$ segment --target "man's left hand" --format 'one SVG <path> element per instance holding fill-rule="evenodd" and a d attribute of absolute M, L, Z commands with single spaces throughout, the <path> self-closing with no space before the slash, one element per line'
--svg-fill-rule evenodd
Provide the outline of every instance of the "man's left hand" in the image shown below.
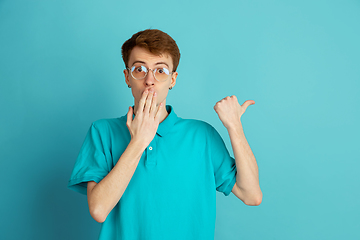
<path fill-rule="evenodd" d="M 245 101 L 242 105 L 239 104 L 237 99 L 234 95 L 230 97 L 228 96 L 219 101 L 215 104 L 214 109 L 218 115 L 223 124 L 227 129 L 229 128 L 236 127 L 240 122 L 241 124 L 240 119 L 242 115 L 246 110 L 249 105 L 255 104 L 255 102 L 256 101 L 250 100 Z"/>

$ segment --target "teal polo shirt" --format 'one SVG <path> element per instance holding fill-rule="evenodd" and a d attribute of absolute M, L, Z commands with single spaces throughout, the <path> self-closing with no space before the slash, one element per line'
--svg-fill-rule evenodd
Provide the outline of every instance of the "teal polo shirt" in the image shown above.
<path fill-rule="evenodd" d="M 234 159 L 230 156 L 222 139 L 216 130 L 206 122 L 178 117 L 171 106 L 167 105 L 168 117 L 159 125 L 156 135 L 143 153 L 134 174 L 120 200 L 102 224 L 99 239 L 104 240 L 114 239 L 119 240 L 203 240 L 213 240 L 214 236 L 216 212 L 216 190 L 222 192 L 225 196 L 229 195 L 236 181 L 236 167 Z M 68 186 L 72 190 L 85 194 L 88 181 L 100 182 L 111 170 L 117 162 L 129 143 L 131 138 L 126 123 L 127 117 L 125 115 L 119 118 L 98 120 L 91 125 L 76 161 Z"/>

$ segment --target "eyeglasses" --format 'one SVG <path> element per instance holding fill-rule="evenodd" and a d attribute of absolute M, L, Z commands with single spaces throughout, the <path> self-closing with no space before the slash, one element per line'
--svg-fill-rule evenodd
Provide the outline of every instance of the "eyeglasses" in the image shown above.
<path fill-rule="evenodd" d="M 148 72 L 151 70 L 155 79 L 160 82 L 163 82 L 169 79 L 173 72 L 170 72 L 169 69 L 165 68 L 166 67 L 161 68 L 157 68 L 153 70 L 142 65 L 138 65 L 134 66 L 130 67 L 132 68 L 127 68 L 130 72 L 132 77 L 135 79 L 140 80 L 146 77 Z"/>

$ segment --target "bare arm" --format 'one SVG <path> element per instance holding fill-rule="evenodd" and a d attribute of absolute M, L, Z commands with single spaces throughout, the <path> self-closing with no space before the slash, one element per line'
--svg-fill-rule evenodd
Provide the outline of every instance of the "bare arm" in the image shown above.
<path fill-rule="evenodd" d="M 160 110 L 163 104 L 156 106 L 156 94 L 152 91 L 145 91 L 139 103 L 139 107 L 133 120 L 132 121 L 133 110 L 130 106 L 127 116 L 127 123 L 131 136 L 131 141 L 123 153 L 114 167 L 105 178 L 102 179 L 98 184 L 94 181 L 88 182 L 87 193 L 89 209 L 92 217 L 98 222 L 104 222 L 110 212 L 119 201 L 126 189 L 136 169 L 142 154 L 145 149 L 155 136 L 159 124 L 160 116 Z"/>
<path fill-rule="evenodd" d="M 128 185 L 136 169 L 143 151 L 145 150 L 139 147 L 139 145 L 134 142 L 130 142 L 128 146 L 114 167 L 104 179 L 97 184 L 96 182 L 88 182 L 87 192 L 89 209 L 91 215 L 96 221 L 100 222 L 104 222 L 107 216 L 110 212 L 113 209 L 120 199 Z"/>
<path fill-rule="evenodd" d="M 262 193 L 259 184 L 259 178 L 257 162 L 244 134 L 240 118 L 250 104 L 254 104 L 254 101 L 246 101 L 242 106 L 238 102 L 236 96 L 227 97 L 216 103 L 214 108 L 223 124 L 227 128 L 233 149 L 237 169 L 236 182 L 232 191 L 238 198 L 248 205 L 259 205 L 262 200 Z"/>
<path fill-rule="evenodd" d="M 262 193 L 259 184 L 259 178 L 257 162 L 247 141 L 244 134 L 241 123 L 234 128 L 227 129 L 229 134 L 235 158 L 236 166 L 237 168 L 236 183 L 234 186 L 235 190 L 236 188 L 238 189 L 232 192 L 247 205 L 259 205 L 262 200 Z"/>

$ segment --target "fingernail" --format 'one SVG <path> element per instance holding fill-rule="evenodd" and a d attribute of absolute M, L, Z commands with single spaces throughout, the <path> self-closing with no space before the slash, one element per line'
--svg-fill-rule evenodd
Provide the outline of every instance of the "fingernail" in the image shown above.
<path fill-rule="evenodd" d="M 154 97 L 158 94 L 155 92 L 154 95 Z"/>

